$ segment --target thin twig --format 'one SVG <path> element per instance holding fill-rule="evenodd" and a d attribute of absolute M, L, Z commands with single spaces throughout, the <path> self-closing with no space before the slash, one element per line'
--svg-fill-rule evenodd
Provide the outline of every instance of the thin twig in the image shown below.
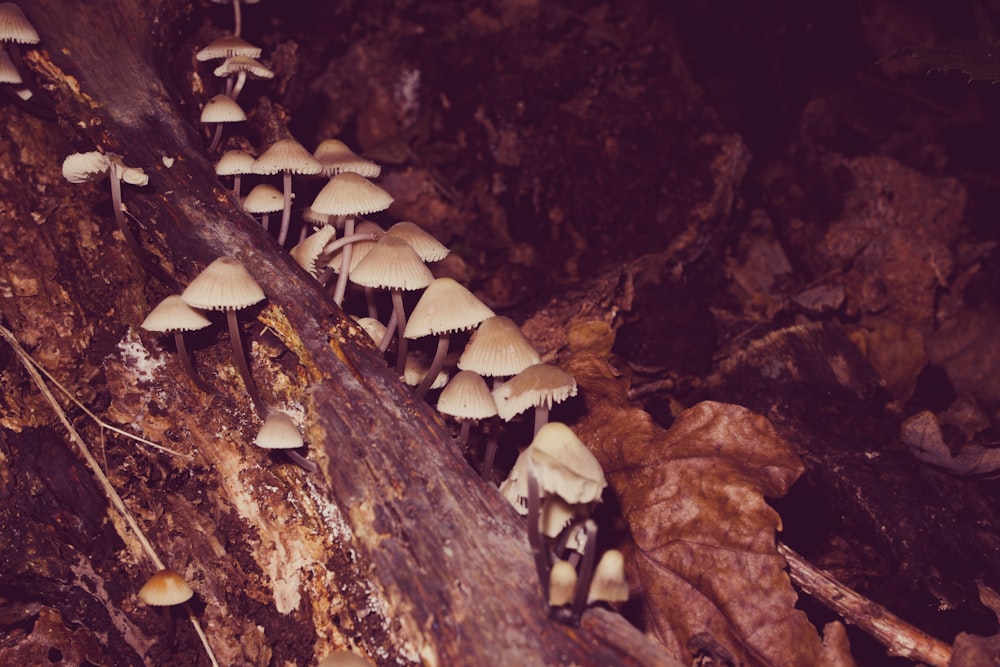
<path fill-rule="evenodd" d="M 952 647 L 904 621 L 879 604 L 867 599 L 839 582 L 828 573 L 815 567 L 790 548 L 779 542 L 778 551 L 788 561 L 790 578 L 808 594 L 839 614 L 849 623 L 856 625 L 885 646 L 890 655 L 898 656 L 936 667 L 948 667 L 952 656 Z"/>
<path fill-rule="evenodd" d="M 136 537 L 143 551 L 158 571 L 167 568 L 115 489 L 84 441 L 68 418 L 58 401 L 52 393 L 39 371 L 51 377 L 21 346 L 12 332 L 0 325 L 0 334 L 13 349 L 43 395 L 66 429 L 103 489 L 108 499 L 121 515 Z M 193 614 L 190 606 L 186 606 L 189 619 L 192 623 L 214 667 L 218 667 L 218 663 L 205 634 L 198 621 Z M 62 391 L 66 393 L 66 389 L 57 384 Z"/>

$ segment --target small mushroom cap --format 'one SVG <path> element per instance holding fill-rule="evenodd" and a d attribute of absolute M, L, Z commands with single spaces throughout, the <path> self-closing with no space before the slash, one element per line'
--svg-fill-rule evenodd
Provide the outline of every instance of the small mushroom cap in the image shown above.
<path fill-rule="evenodd" d="M 559 403 L 577 394 L 577 384 L 572 375 L 551 364 L 542 363 L 533 365 L 523 370 L 495 389 L 493 395 L 497 406 L 498 416 L 507 421 L 530 408 L 543 405 L 550 409 L 554 403 Z"/>
<path fill-rule="evenodd" d="M 376 345 L 380 343 L 387 332 L 386 326 L 376 319 L 371 317 L 361 317 L 355 319 L 359 326 L 366 332 Z"/>
<path fill-rule="evenodd" d="M 89 151 L 91 152 L 75 153 L 68 156 L 63 161 L 62 168 L 63 178 L 72 183 L 84 183 L 98 180 L 106 174 L 110 166 L 110 162 L 105 155 L 97 151 Z"/>
<path fill-rule="evenodd" d="M 331 215 L 362 215 L 386 210 L 394 200 L 390 194 L 361 175 L 351 172 L 344 172 L 336 175 L 321 189 L 310 207 L 317 213 Z"/>
<path fill-rule="evenodd" d="M 575 568 L 567 561 L 559 559 L 552 566 L 550 574 L 548 602 L 550 606 L 556 607 L 570 604 L 574 599 L 578 576 Z"/>
<path fill-rule="evenodd" d="M 483 378 L 478 374 L 472 371 L 459 371 L 443 389 L 438 399 L 437 406 L 438 412 L 461 419 L 485 419 L 496 415 L 496 407 L 492 395 Z"/>
<path fill-rule="evenodd" d="M 22 84 L 23 80 L 17 68 L 6 51 L 0 49 L 0 83 L 13 84 Z"/>
<path fill-rule="evenodd" d="M 266 449 L 295 449 L 304 446 L 304 440 L 294 421 L 286 412 L 272 412 L 264 422 L 255 439 L 254 444 L 259 447 Z"/>
<path fill-rule="evenodd" d="M 369 287 L 390 289 L 415 290 L 427 287 L 433 280 L 433 275 L 409 245 L 398 238 L 383 236 L 360 262 L 351 270 L 350 279 L 356 284 Z"/>
<path fill-rule="evenodd" d="M 328 244 L 336 238 L 336 228 L 329 226 L 324 226 L 308 236 L 290 250 L 291 255 L 297 263 L 315 278 L 321 272 L 318 262 Z"/>
<path fill-rule="evenodd" d="M 322 165 L 296 140 L 289 138 L 276 140 L 253 164 L 253 172 L 257 174 L 269 175 L 286 172 L 294 174 L 318 174 L 322 169 Z"/>
<path fill-rule="evenodd" d="M 257 303 L 265 299 L 265 295 L 258 284 L 240 261 L 231 257 L 220 257 L 207 266 L 188 286 L 181 295 L 182 299 L 192 307 L 208 310 L 231 310 L 240 309 Z"/>
<path fill-rule="evenodd" d="M 598 501 L 607 483 L 602 468 L 594 455 L 565 424 L 550 421 L 539 430 L 528 449 L 528 471 L 537 478 L 541 492 L 557 494 L 571 504 L 585 504 Z"/>
<path fill-rule="evenodd" d="M 252 165 L 255 160 L 254 156 L 242 150 L 234 149 L 225 152 L 220 158 L 215 167 L 216 174 L 220 176 L 232 176 L 252 173 Z"/>
<path fill-rule="evenodd" d="M 238 122 L 247 120 L 247 116 L 239 104 L 224 94 L 218 94 L 211 98 L 205 105 L 202 110 L 200 118 L 202 123 L 219 123 Z"/>
<path fill-rule="evenodd" d="M 189 306 L 177 293 L 166 297 L 156 306 L 149 313 L 140 326 L 147 331 L 160 332 L 193 331 L 208 327 L 212 322 L 203 312 Z"/>
<path fill-rule="evenodd" d="M 153 606 L 171 606 L 181 604 L 191 599 L 193 595 L 193 591 L 181 575 L 171 569 L 163 569 L 151 576 L 138 592 L 140 599 L 146 604 Z"/>
<path fill-rule="evenodd" d="M 368 178 L 375 178 L 379 176 L 381 169 L 379 165 L 358 155 L 343 142 L 336 139 L 329 139 L 321 142 L 312 155 L 323 165 L 323 175 L 330 176 L 344 172 L 352 172 Z"/>
<path fill-rule="evenodd" d="M 225 36 L 215 40 L 197 52 L 195 58 L 201 62 L 216 59 L 230 58 L 236 56 L 242 56 L 252 58 L 258 58 L 261 54 L 261 49 L 238 37 L 232 36 Z"/>
<path fill-rule="evenodd" d="M 346 650 L 339 650 L 332 653 L 319 662 L 317 667 L 373 667 L 373 663 L 360 656 Z"/>
<path fill-rule="evenodd" d="M 0 41 L 24 44 L 37 44 L 40 40 L 39 35 L 17 3 L 0 3 Z"/>
<path fill-rule="evenodd" d="M 413 356 L 408 356 L 405 361 L 404 372 L 402 378 L 405 383 L 410 386 L 415 386 L 419 385 L 426 375 L 429 369 L 425 362 Z M 435 378 L 429 389 L 438 389 L 444 386 L 448 381 L 448 375 L 445 371 L 440 371 Z"/>
<path fill-rule="evenodd" d="M 484 320 L 470 339 L 457 364 L 459 369 L 475 371 L 486 377 L 509 376 L 515 375 L 531 365 L 541 363 L 541 359 L 538 353 L 513 321 L 503 316 L 496 316 Z"/>
<path fill-rule="evenodd" d="M 242 205 L 244 210 L 249 213 L 270 213 L 281 211 L 284 205 L 284 197 L 282 192 L 272 185 L 265 183 L 261 183 L 253 187 L 243 199 Z"/>
<path fill-rule="evenodd" d="M 587 603 L 588 605 L 598 601 L 613 602 L 626 602 L 629 597 L 629 590 L 625 575 L 624 558 L 622 552 L 615 549 L 610 549 L 603 554 L 594 571 L 588 592 Z"/>
<path fill-rule="evenodd" d="M 253 58 L 245 56 L 236 55 L 228 58 L 212 72 L 216 76 L 222 78 L 237 74 L 241 72 L 246 72 L 251 78 L 269 79 L 274 77 L 274 72 L 269 69 Z"/>
<path fill-rule="evenodd" d="M 421 295 L 407 321 L 403 336 L 412 339 L 465 330 L 474 328 L 487 318 L 492 317 L 496 314 L 468 289 L 450 277 L 435 278 Z"/>
<path fill-rule="evenodd" d="M 394 223 L 385 233 L 389 235 L 398 236 L 407 242 L 425 262 L 435 262 L 444 259 L 449 253 L 449 249 L 438 241 L 435 237 L 414 223 L 406 221 Z"/>

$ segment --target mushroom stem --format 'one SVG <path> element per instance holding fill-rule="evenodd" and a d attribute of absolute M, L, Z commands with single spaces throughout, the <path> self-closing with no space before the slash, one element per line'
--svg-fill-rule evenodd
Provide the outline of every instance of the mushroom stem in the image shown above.
<path fill-rule="evenodd" d="M 534 419 L 534 434 L 537 435 L 542 426 L 548 423 L 549 413 L 550 409 L 547 403 L 542 403 L 535 406 Z"/>
<path fill-rule="evenodd" d="M 429 390 L 438 374 L 443 367 L 446 356 L 449 348 L 450 334 L 446 332 L 439 334 L 438 343 L 434 357 L 427 372 L 415 390 L 415 395 L 417 399 L 423 398 Z"/>
<path fill-rule="evenodd" d="M 269 222 L 269 216 L 270 214 L 266 212 L 262 214 L 262 220 L 261 224 L 263 229 L 268 232 Z"/>
<path fill-rule="evenodd" d="M 541 510 L 540 505 L 540 495 L 538 481 L 529 467 L 527 476 L 528 496 L 528 538 L 543 594 L 543 599 L 548 600 L 550 567 L 549 555 L 539 528 Z"/>
<path fill-rule="evenodd" d="M 405 362 L 407 355 L 407 340 L 404 335 L 406 320 L 402 298 L 402 289 L 390 289 L 394 314 L 397 320 L 397 357 L 396 370 L 397 374 L 402 375 L 405 369 Z"/>
<path fill-rule="evenodd" d="M 226 314 L 232 348 L 237 366 L 255 408 L 263 420 L 268 413 L 268 408 L 261 398 L 251 374 L 241 340 L 240 332 L 235 309 L 227 309 Z"/>
<path fill-rule="evenodd" d="M 233 0 L 234 18 L 234 35 L 238 38 L 241 34 L 242 25 L 241 8 L 241 0 Z"/>
<path fill-rule="evenodd" d="M 589 518 L 585 523 L 586 539 L 583 558 L 580 565 L 580 569 L 573 601 L 571 623 L 574 627 L 578 625 L 586 603 L 587 595 L 593 574 L 596 555 L 596 544 L 597 524 Z"/>
<path fill-rule="evenodd" d="M 208 394 L 215 394 L 214 390 L 197 374 L 193 367 L 190 356 L 186 348 L 185 336 L 182 331 L 174 331 L 175 343 L 181 363 L 187 373 L 198 388 L 202 391 Z"/>
<path fill-rule="evenodd" d="M 278 232 L 277 242 L 279 246 L 283 246 L 287 236 L 289 228 L 291 211 L 292 185 L 292 173 L 286 169 L 283 174 L 283 187 L 284 203 L 282 213 L 281 225 Z"/>
<path fill-rule="evenodd" d="M 341 238 L 331 242 L 323 250 L 323 254 L 327 256 L 331 255 L 342 248 L 359 241 L 376 241 L 379 235 L 376 233 L 360 233 L 356 234 L 346 235 Z"/>
<path fill-rule="evenodd" d="M 222 137 L 223 123 L 216 123 L 214 134 L 208 149 L 209 152 L 214 152 L 219 145 Z"/>
<path fill-rule="evenodd" d="M 378 320 L 378 309 L 376 301 L 376 294 L 374 289 L 369 287 L 365 287 L 365 293 L 368 315 L 374 319 Z"/>
<path fill-rule="evenodd" d="M 480 474 L 482 480 L 487 483 L 492 483 L 492 472 L 498 445 L 498 439 L 491 429 L 488 437 Z"/>
<path fill-rule="evenodd" d="M 247 78 L 247 71 L 241 71 L 237 73 L 234 84 L 232 77 L 227 78 L 227 95 L 234 101 L 235 101 L 245 85 Z"/>
<path fill-rule="evenodd" d="M 233 192 L 237 199 L 241 199 L 241 174 L 233 174 Z"/>
<path fill-rule="evenodd" d="M 319 471 L 318 464 L 306 458 L 294 450 L 285 450 L 286 455 L 295 463 L 308 472 L 314 473 Z"/>
<path fill-rule="evenodd" d="M 347 245 L 342 252 L 341 268 L 335 288 L 333 299 L 338 308 L 342 305 L 346 291 L 346 287 L 351 263 L 352 249 L 352 245 Z M 344 237 L 354 235 L 355 223 L 354 217 L 348 217 L 345 221 Z"/>
<path fill-rule="evenodd" d="M 394 329 L 396 328 L 397 320 L 397 315 L 394 308 L 386 325 L 386 332 L 383 337 L 378 346 L 379 351 L 384 354 L 387 350 L 394 336 Z"/>
<path fill-rule="evenodd" d="M 116 221 L 123 236 L 133 253 L 140 262 L 142 262 L 143 255 L 137 240 L 128 227 L 122 209 L 122 200 L 121 181 L 116 164 L 111 164 L 108 170 L 109 178 L 111 185 L 111 190 L 113 211 Z"/>
<path fill-rule="evenodd" d="M 458 439 L 458 443 L 461 451 L 464 451 L 466 445 L 467 445 L 473 419 L 464 418 L 460 420 L 460 429 Z"/>

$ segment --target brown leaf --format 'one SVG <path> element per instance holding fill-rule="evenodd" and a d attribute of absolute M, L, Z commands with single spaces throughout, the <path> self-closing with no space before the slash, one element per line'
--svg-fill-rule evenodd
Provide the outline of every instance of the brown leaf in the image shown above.
<path fill-rule="evenodd" d="M 614 378 L 612 368 L 594 357 L 577 357 L 566 368 L 576 379 L 589 409 L 586 417 L 573 428 L 600 461 L 630 528 L 633 543 L 625 551 L 653 633 L 682 661 L 691 662 L 695 653 L 709 651 L 740 665 L 818 665 L 821 648 L 819 637 L 803 613 L 794 608 L 797 597 L 785 571 L 785 562 L 775 549 L 775 531 L 781 528 L 780 516 L 764 502 L 764 496 L 782 497 L 803 469 L 794 450 L 764 417 L 736 405 L 705 401 L 683 412 L 668 431 L 654 424 L 647 413 L 628 404 L 626 384 Z"/>

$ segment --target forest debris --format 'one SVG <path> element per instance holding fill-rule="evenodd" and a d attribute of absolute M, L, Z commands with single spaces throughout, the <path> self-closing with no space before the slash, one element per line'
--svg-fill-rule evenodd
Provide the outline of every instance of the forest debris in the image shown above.
<path fill-rule="evenodd" d="M 775 550 L 774 533 L 782 527 L 780 517 L 764 502 L 764 496 L 781 497 L 802 471 L 802 464 L 790 443 L 781 438 L 765 418 L 739 406 L 705 401 L 682 413 L 668 431 L 656 426 L 648 414 L 628 404 L 626 387 L 605 362 L 590 356 L 572 359 L 567 369 L 576 377 L 589 412 L 575 427 L 600 461 L 628 523 L 634 543 L 625 545 L 632 581 L 644 594 L 645 612 L 653 632 L 680 661 L 692 661 L 698 648 L 718 647 L 737 662 L 749 665 L 815 665 L 821 652 L 819 636 L 804 614 L 794 609 L 797 597 L 786 576 L 784 559 Z"/>
<path fill-rule="evenodd" d="M 902 423 L 900 437 L 902 442 L 908 446 L 915 457 L 924 462 L 944 469 L 957 475 L 995 475 L 1000 466 L 1000 449 L 992 448 L 972 443 L 963 444 L 955 455 L 944 438 L 938 418 L 931 411 L 922 411 L 912 416 Z"/>
<path fill-rule="evenodd" d="M 0 646 L 0 664 L 15 665 L 37 665 L 54 663 L 79 665 L 89 664 L 101 667 L 109 667 L 114 664 L 101 647 L 101 640 L 89 629 L 85 627 L 71 629 L 66 626 L 59 611 L 50 607 L 40 607 L 37 611 L 37 615 L 26 616 L 11 635 L 4 640 L 11 645 Z M 30 632 L 21 638 L 16 637 L 24 632 L 21 627 L 30 628 Z"/>

